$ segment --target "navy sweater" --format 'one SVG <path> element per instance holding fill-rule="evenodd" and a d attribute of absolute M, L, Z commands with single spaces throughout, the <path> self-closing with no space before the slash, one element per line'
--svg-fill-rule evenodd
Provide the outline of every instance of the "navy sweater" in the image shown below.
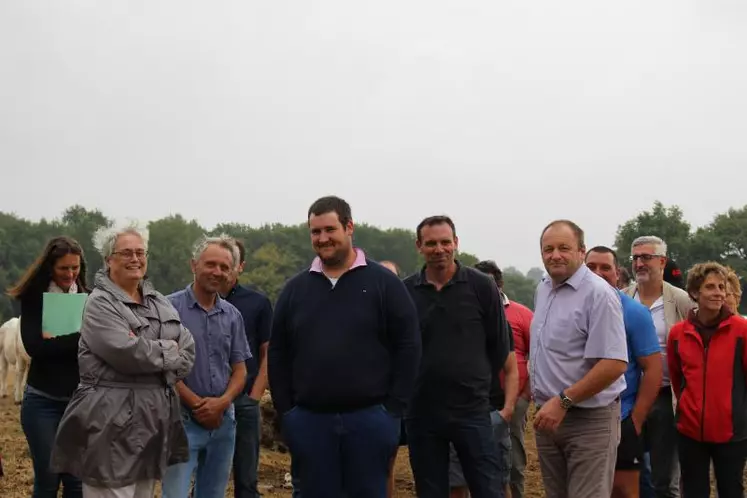
<path fill-rule="evenodd" d="M 321 273 L 305 270 L 288 281 L 276 302 L 268 357 L 269 381 L 275 407 L 281 415 L 297 405 L 317 412 L 345 412 L 380 404 L 396 415 L 402 414 L 412 393 L 421 355 L 418 319 L 414 304 L 404 285 L 396 275 L 373 261 L 367 260 L 366 265 L 357 267 L 343 274 L 335 286 Z"/>

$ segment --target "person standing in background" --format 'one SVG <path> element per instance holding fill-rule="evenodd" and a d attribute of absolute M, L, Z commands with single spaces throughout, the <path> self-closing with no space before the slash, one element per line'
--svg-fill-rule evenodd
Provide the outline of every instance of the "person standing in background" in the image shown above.
<path fill-rule="evenodd" d="M 647 418 L 643 431 L 645 446 L 650 455 L 651 479 L 656 498 L 677 498 L 679 494 L 679 467 L 677 455 L 677 435 L 674 416 L 674 400 L 671 388 L 666 353 L 667 337 L 672 326 L 686 318 L 694 303 L 683 289 L 664 281 L 667 259 L 667 245 L 661 238 L 654 236 L 642 236 L 634 240 L 631 246 L 631 264 L 636 281 L 623 292 L 650 309 L 653 318 L 662 352 L 663 373 L 662 386 L 656 401 Z M 670 263 L 670 276 L 677 281 L 673 267 Z M 647 486 L 641 486 L 644 491 Z"/>
<path fill-rule="evenodd" d="M 23 345 L 31 360 L 26 387 L 21 406 L 21 425 L 27 440 L 34 472 L 33 498 L 56 498 L 61 483 L 64 498 L 78 498 L 82 496 L 82 482 L 71 474 L 57 474 L 50 471 L 50 460 L 57 430 L 66 408 L 79 382 L 78 348 L 80 332 L 57 337 L 52 336 L 42 328 L 43 294 L 47 292 L 64 293 L 87 293 L 86 282 L 86 263 L 81 246 L 73 239 L 62 236 L 51 239 L 17 284 L 6 293 L 20 303 L 22 319 L 20 326 Z"/>
<path fill-rule="evenodd" d="M 260 401 L 268 385 L 267 370 L 267 356 L 272 320 L 272 306 L 268 297 L 262 293 L 239 284 L 238 279 L 245 267 L 245 246 L 240 240 L 234 240 L 239 254 L 238 264 L 230 274 L 221 290 L 224 299 L 238 309 L 243 319 L 245 335 L 250 349 L 251 357 L 246 361 L 247 377 L 244 393 L 238 396 L 234 402 L 236 421 L 236 433 L 233 466 L 234 498 L 259 498 L 258 483 L 258 469 L 260 450 L 261 424 Z"/>
<path fill-rule="evenodd" d="M 529 308 L 517 302 L 510 300 L 504 291 L 503 273 L 494 261 L 481 261 L 476 264 L 474 268 L 493 278 L 500 293 L 505 315 L 512 332 L 519 379 L 518 395 L 515 409 L 509 425 L 511 444 L 510 486 L 511 498 L 524 498 L 524 473 L 527 462 L 525 443 L 525 435 L 528 409 L 531 397 L 528 368 L 528 364 L 530 340 L 530 330 L 533 314 Z M 500 379 L 505 380 L 503 374 Z"/>

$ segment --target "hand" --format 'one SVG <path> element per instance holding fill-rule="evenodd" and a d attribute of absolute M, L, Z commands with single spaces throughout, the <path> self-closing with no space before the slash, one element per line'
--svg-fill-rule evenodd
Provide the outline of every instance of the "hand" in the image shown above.
<path fill-rule="evenodd" d="M 640 418 L 633 413 L 631 415 L 631 419 L 635 430 L 637 435 L 640 436 L 642 431 L 642 429 L 643 421 L 638 419 Z"/>
<path fill-rule="evenodd" d="M 222 398 L 203 398 L 197 406 L 193 410 L 193 414 L 199 423 L 209 429 L 215 429 L 219 427 L 222 422 L 223 415 L 228 406 Z"/>
<path fill-rule="evenodd" d="M 505 422 L 511 422 L 514 410 L 512 406 L 511 408 L 504 406 L 504 409 L 499 411 L 500 416 L 502 417 Z"/>
<path fill-rule="evenodd" d="M 43 332 L 42 335 L 43 339 L 53 339 L 54 337 L 53 335 L 47 332 Z"/>
<path fill-rule="evenodd" d="M 560 396 L 555 396 L 545 403 L 535 415 L 534 422 L 534 428 L 539 431 L 555 432 L 558 428 L 566 415 L 567 411 L 561 406 Z"/>
<path fill-rule="evenodd" d="M 136 336 L 133 331 L 130 331 L 129 333 L 129 337 L 135 338 Z"/>
<path fill-rule="evenodd" d="M 262 394 L 258 395 L 252 392 L 251 391 L 248 395 L 250 399 L 251 399 L 257 402 L 258 404 L 261 400 L 261 395 Z"/>

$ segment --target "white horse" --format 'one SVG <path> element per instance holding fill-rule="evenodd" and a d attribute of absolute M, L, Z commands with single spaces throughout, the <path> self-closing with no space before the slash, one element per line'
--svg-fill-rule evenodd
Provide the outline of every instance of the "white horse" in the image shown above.
<path fill-rule="evenodd" d="M 11 318 L 0 327 L 0 396 L 4 397 L 7 396 L 7 381 L 8 367 L 14 367 L 14 399 L 17 405 L 21 403 L 23 394 L 23 389 L 26 384 L 31 360 L 26 351 L 23 344 L 20 331 L 20 318 Z"/>

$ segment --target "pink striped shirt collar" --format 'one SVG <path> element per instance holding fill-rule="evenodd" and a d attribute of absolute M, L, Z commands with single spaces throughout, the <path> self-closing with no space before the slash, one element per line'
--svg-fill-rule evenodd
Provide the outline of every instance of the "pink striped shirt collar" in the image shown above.
<path fill-rule="evenodd" d="M 366 256 L 363 250 L 355 247 L 356 257 L 352 265 L 348 270 L 351 270 L 357 267 L 362 266 L 367 266 L 366 260 Z M 323 273 L 323 269 L 321 260 L 318 256 L 313 259 L 309 272 Z"/>

